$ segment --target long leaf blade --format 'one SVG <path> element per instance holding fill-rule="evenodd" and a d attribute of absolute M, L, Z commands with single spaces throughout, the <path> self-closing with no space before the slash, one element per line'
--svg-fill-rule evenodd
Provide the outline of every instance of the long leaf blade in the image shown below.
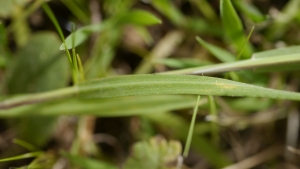
<path fill-rule="evenodd" d="M 231 62 L 235 61 L 235 59 L 234 55 L 233 55 L 227 51 L 221 48 L 214 45 L 210 44 L 206 42 L 198 36 L 197 35 L 196 39 L 201 45 L 216 57 L 221 61 L 224 62 Z"/>
<path fill-rule="evenodd" d="M 252 53 L 252 49 L 250 45 L 247 41 L 246 36 L 244 35 L 242 22 L 241 21 L 234 8 L 231 2 L 231 0 L 221 0 L 220 7 L 223 26 L 228 39 L 231 43 L 233 43 L 236 50 L 236 52 L 240 52 L 246 42 L 246 45 L 243 51 L 242 55 L 245 59 L 250 57 Z"/>
<path fill-rule="evenodd" d="M 300 100 L 300 94 L 298 93 L 270 89 L 238 82 L 217 78 L 200 76 L 182 75 L 129 75 L 127 76 L 122 76 L 102 79 L 85 83 L 79 84 L 79 97 L 86 99 L 109 98 L 120 97 L 124 96 L 147 95 L 176 94 L 210 95 L 223 96 L 235 96 L 242 97 L 240 96 L 257 97 L 264 97 L 276 99 L 281 99 Z"/>
<path fill-rule="evenodd" d="M 282 65 L 289 68 L 291 70 L 295 69 L 295 67 L 290 67 L 291 64 L 298 64 L 300 61 L 300 55 L 298 51 L 300 51 L 300 46 L 293 46 L 295 47 L 290 47 L 283 49 L 277 49 L 266 51 L 260 52 L 253 54 L 252 59 L 245 60 L 227 63 L 223 63 L 219 64 L 204 66 L 179 70 L 166 72 L 162 73 L 164 74 L 206 74 L 204 75 L 222 73 L 230 71 L 242 70 L 258 68 L 264 69 L 268 69 L 268 67 L 270 72 L 271 71 L 275 69 L 270 69 Z"/>
<path fill-rule="evenodd" d="M 217 78 L 200 76 L 182 75 L 128 75 L 126 76 L 111 77 L 93 81 L 89 81 L 82 83 L 77 86 L 42 93 L 34 94 L 24 95 L 10 99 L 4 100 L 0 103 L 0 109 L 6 109 L 18 106 L 20 105 L 36 103 L 46 101 L 50 101 L 54 99 L 61 98 L 70 97 L 78 94 L 80 98 L 85 99 L 114 98 L 127 96 L 160 95 L 179 94 L 202 95 L 230 96 L 235 97 L 261 97 L 277 99 L 300 100 L 300 93 L 291 92 L 265 88 L 261 87 L 238 82 Z"/>
<path fill-rule="evenodd" d="M 43 103 L 35 105 L 30 105 L 22 106 L 2 111 L 0 109 L 0 117 L 4 117 L 9 118 L 9 117 L 30 116 L 58 116 L 62 114 L 69 115 L 93 115 L 99 117 L 116 117 L 125 116 L 142 115 L 155 112 L 162 112 L 190 108 L 194 106 L 196 97 L 192 96 L 180 96 L 182 95 L 174 96 L 157 96 L 140 96 L 128 97 L 109 99 L 85 100 L 75 99 L 69 99 L 62 101 L 61 100 L 47 103 Z M 118 104 L 118 106 L 114 105 Z"/>

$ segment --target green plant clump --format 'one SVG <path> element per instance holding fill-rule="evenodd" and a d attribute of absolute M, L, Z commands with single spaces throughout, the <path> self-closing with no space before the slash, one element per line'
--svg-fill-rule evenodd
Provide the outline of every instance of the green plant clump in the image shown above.
<path fill-rule="evenodd" d="M 219 1 L 197 0 L 113 0 L 60 0 L 45 1 L 41 0 L 0 0 L 0 161 L 0 168 L 119 169 L 195 169 L 224 168 L 228 169 L 245 168 L 297 168 L 300 164 L 297 159 L 299 152 L 299 141 L 300 61 L 300 0 L 276 1 L 220 0 Z"/>

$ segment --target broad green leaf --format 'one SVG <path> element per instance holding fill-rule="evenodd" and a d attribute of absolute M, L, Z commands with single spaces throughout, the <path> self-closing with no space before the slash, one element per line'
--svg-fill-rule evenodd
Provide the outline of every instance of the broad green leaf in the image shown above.
<path fill-rule="evenodd" d="M 300 100 L 300 94 L 292 92 L 270 89 L 256 86 L 237 82 L 218 78 L 200 76 L 182 75 L 130 75 L 126 76 L 123 76 L 107 78 L 102 79 L 79 84 L 79 97 L 85 99 L 108 98 L 127 96 L 143 95 L 168 94 L 182 94 L 205 95 L 228 96 L 234 96 L 238 97 L 242 96 L 255 97 L 263 97 L 277 99 L 281 99 Z"/>
<path fill-rule="evenodd" d="M 81 168 L 88 169 L 117 169 L 118 167 L 113 165 L 106 162 L 101 161 L 85 157 L 77 156 L 69 154 L 65 152 L 62 153 L 62 154 L 69 159 L 72 164 Z"/>
<path fill-rule="evenodd" d="M 300 53 L 298 52 L 300 48 L 299 46 L 294 46 L 296 47 L 290 47 L 283 49 L 277 49 L 266 51 L 260 52 L 253 54 L 253 55 L 252 59 L 245 60 L 232 62 L 228 63 L 222 63 L 218 64 L 199 67 L 184 69 L 179 70 L 175 71 L 164 72 L 163 74 L 199 74 L 203 75 L 222 73 L 231 71 L 251 69 L 255 69 L 259 70 L 271 68 L 270 69 L 271 72 L 273 67 L 274 69 L 272 70 L 279 71 L 275 68 L 278 67 L 282 70 L 287 69 L 296 69 L 293 65 L 299 64 L 300 60 Z"/>
<path fill-rule="evenodd" d="M 265 16 L 251 3 L 249 3 L 245 1 L 238 0 L 234 0 L 232 1 L 235 6 L 244 14 L 250 19 L 254 22 L 261 22 L 265 20 L 266 20 L 266 16 Z"/>
<path fill-rule="evenodd" d="M 67 60 L 63 53 L 56 48 L 59 46 L 60 42 L 56 35 L 50 32 L 45 32 L 41 33 L 37 33 L 31 37 L 27 45 L 22 48 L 17 52 L 16 56 L 9 67 L 7 73 L 7 89 L 10 94 L 39 92 L 56 89 L 57 88 L 64 87 L 67 83 L 69 73 L 67 72 L 69 71 L 67 66 L 68 64 Z M 26 68 L 26 71 L 23 70 Z"/>
<path fill-rule="evenodd" d="M 43 103 L 35 105 L 22 106 L 6 110 L 0 110 L 0 117 L 32 116 L 58 116 L 63 114 L 66 115 L 94 115 L 100 117 L 112 117 L 129 116 L 146 114 L 156 112 L 161 112 L 182 109 L 190 108 L 194 106 L 196 97 L 192 96 L 139 96 L 119 98 L 109 99 L 86 100 L 70 99 L 62 101 L 61 100 L 47 103 Z"/>
<path fill-rule="evenodd" d="M 127 160 L 124 165 L 124 169 L 140 169 L 144 168 L 159 169 L 174 169 L 176 168 L 176 164 L 177 158 L 180 154 L 182 150 L 182 149 L 181 145 L 179 141 L 172 140 L 168 141 L 162 137 L 158 136 L 157 136 L 150 139 L 149 142 L 143 141 L 135 143 L 133 146 L 131 154 Z"/>
<path fill-rule="evenodd" d="M 28 44 L 23 47 L 24 48 L 19 49 L 11 65 L 9 65 L 7 73 L 7 90 L 9 94 L 31 93 L 42 92 L 67 86 L 68 80 L 68 66 L 67 58 L 63 56 L 63 52 L 58 50 L 60 42 L 58 38 L 54 33 L 49 32 L 35 33 L 29 40 Z M 37 118 L 27 118 L 17 119 L 18 128 L 20 132 L 18 137 L 28 142 L 37 146 L 43 145 L 47 139 L 51 137 L 51 135 L 55 128 L 56 118 L 54 117 L 48 118 L 41 117 Z"/>
<path fill-rule="evenodd" d="M 233 6 L 231 2 L 231 0 L 221 0 L 220 5 L 221 15 L 224 31 L 225 29 L 226 37 L 228 38 L 229 42 L 233 43 L 234 46 L 237 53 L 239 53 L 242 49 L 244 45 L 246 45 L 245 46 L 242 53 L 242 57 L 244 58 L 248 58 L 251 56 L 252 52 L 252 48 L 250 44 L 251 43 L 248 43 L 243 31 L 243 27 L 242 23 Z"/>
<path fill-rule="evenodd" d="M 196 40 L 205 48 L 216 57 L 221 61 L 224 62 L 230 62 L 235 61 L 235 56 L 225 50 L 221 48 L 210 44 L 206 42 L 202 39 L 200 37 L 196 37 Z"/>

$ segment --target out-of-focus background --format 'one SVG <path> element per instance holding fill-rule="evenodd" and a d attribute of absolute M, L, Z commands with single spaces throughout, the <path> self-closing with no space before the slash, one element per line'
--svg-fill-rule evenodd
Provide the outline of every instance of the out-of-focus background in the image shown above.
<path fill-rule="evenodd" d="M 70 37 L 71 32 L 78 31 L 76 47 L 76 52 L 82 63 L 84 79 L 89 80 L 122 75 L 155 73 L 250 59 L 253 53 L 297 45 L 300 41 L 300 1 L 296 0 L 160 0 L 48 0 L 0 0 L 0 98 L 13 95 L 43 92 L 70 86 L 75 84 L 67 57 L 61 47 L 62 41 L 56 28 L 45 9 L 51 9 L 65 38 Z M 171 169 L 180 168 L 178 160 L 186 144 L 190 123 L 197 96 L 150 96 L 148 97 L 132 97 L 86 101 L 79 101 L 75 99 L 58 100 L 26 107 L 20 107 L 0 111 L 0 159 L 7 160 L 0 163 L 0 168 L 18 167 L 22 168 L 43 168 L 64 169 L 71 168 L 94 169 L 108 168 L 141 169 Z M 185 169 L 204 169 L 229 167 L 228 169 L 254 168 L 259 169 L 277 168 L 294 169 L 300 168 L 299 157 L 299 102 L 261 98 L 227 97 L 213 97 L 201 96 L 194 132 L 189 153 L 180 166 Z M 208 76 L 224 78 L 250 84 L 282 90 L 299 91 L 299 64 L 291 64 L 291 66 L 268 69 L 254 69 L 231 72 L 212 73 Z"/>

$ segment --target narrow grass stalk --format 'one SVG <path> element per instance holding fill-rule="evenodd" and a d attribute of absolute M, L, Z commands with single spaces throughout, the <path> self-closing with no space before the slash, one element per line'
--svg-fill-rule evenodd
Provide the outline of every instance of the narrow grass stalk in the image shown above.
<path fill-rule="evenodd" d="M 195 106 L 192 118 L 190 125 L 189 131 L 186 143 L 183 154 L 183 156 L 185 159 L 188 155 L 192 139 L 193 132 L 196 118 L 197 113 L 198 109 L 198 107 L 200 99 L 200 95 L 198 95 L 197 101 Z"/>
<path fill-rule="evenodd" d="M 38 148 L 31 144 L 25 141 L 18 139 L 13 139 L 13 143 L 17 144 L 30 151 L 35 151 L 40 150 Z"/>
<path fill-rule="evenodd" d="M 78 67 L 76 54 L 75 45 L 75 25 L 76 24 L 72 23 L 72 60 L 74 71 L 71 73 L 75 74 L 72 76 L 76 77 L 72 80 L 74 80 L 74 84 L 77 84 L 79 80 L 79 76 Z"/>
<path fill-rule="evenodd" d="M 236 60 L 239 60 L 244 50 L 246 45 L 247 45 L 247 41 L 248 43 L 250 38 L 251 37 L 255 27 L 253 26 L 250 31 L 246 39 L 246 40 L 243 45 L 238 55 L 237 56 Z"/>
<path fill-rule="evenodd" d="M 68 49 L 67 44 L 66 44 L 64 36 L 62 31 L 57 20 L 56 20 L 55 16 L 48 5 L 45 2 L 42 6 L 42 7 L 54 25 L 57 30 L 59 35 L 63 42 L 65 49 Z M 70 68 L 72 72 L 72 77 L 73 81 L 76 81 L 76 75 L 74 71 L 74 66 L 71 64 L 73 63 L 71 55 L 69 51 L 70 50 L 65 50 L 67 56 L 69 61 Z"/>
<path fill-rule="evenodd" d="M 42 7 L 52 22 L 57 30 L 59 35 L 63 42 L 66 48 L 64 49 L 67 49 L 67 47 L 65 43 L 65 39 L 62 31 L 57 20 L 56 20 L 55 16 L 49 6 L 45 3 L 42 6 Z M 68 50 L 66 50 L 67 55 L 70 63 L 72 63 L 72 60 L 70 54 Z"/>
<path fill-rule="evenodd" d="M 0 159 L 0 162 L 5 162 L 10 161 L 21 160 L 23 159 L 36 157 L 44 153 L 45 152 L 39 151 L 35 152 L 32 152 L 16 156 L 2 159 Z"/>

